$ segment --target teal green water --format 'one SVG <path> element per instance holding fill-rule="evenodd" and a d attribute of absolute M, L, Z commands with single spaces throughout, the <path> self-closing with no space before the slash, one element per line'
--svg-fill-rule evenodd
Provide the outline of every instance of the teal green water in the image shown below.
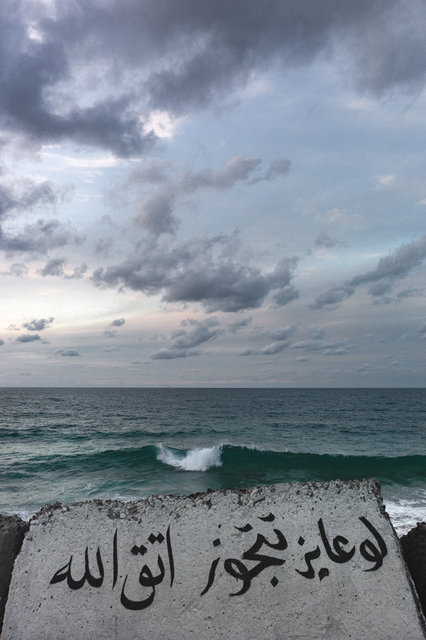
<path fill-rule="evenodd" d="M 366 390 L 200 389 L 0 389 L 0 513 L 17 513 L 27 518 L 45 504 L 54 501 L 69 502 L 97 498 L 135 499 L 155 493 L 188 493 L 226 487 L 242 487 L 280 482 L 365 478 L 379 478 L 387 508 L 397 529 L 402 532 L 426 517 L 426 391 L 419 389 Z"/>

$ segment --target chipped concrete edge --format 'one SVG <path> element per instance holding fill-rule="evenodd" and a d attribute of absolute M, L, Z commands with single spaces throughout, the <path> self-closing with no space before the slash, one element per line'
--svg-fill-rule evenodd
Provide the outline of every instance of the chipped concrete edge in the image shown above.
<path fill-rule="evenodd" d="M 0 514 L 0 635 L 2 628 L 4 615 L 14 564 L 17 557 L 21 549 L 24 538 L 30 527 L 30 523 L 23 520 L 15 515 L 6 515 Z"/>
<path fill-rule="evenodd" d="M 358 489 L 365 487 L 376 499 L 381 513 L 390 523 L 390 518 L 386 511 L 381 494 L 381 487 L 379 481 L 375 479 L 367 479 L 343 481 L 338 479 L 329 481 L 317 482 L 313 481 L 305 482 L 277 483 L 270 485 L 258 485 L 246 488 L 237 488 L 207 489 L 206 491 L 183 495 L 167 494 L 154 494 L 140 499 L 125 501 L 113 499 L 95 499 L 64 504 L 60 502 L 56 502 L 43 507 L 30 519 L 30 523 L 42 517 L 50 518 L 57 512 L 66 512 L 73 508 L 87 505 L 110 506 L 110 513 L 113 514 L 113 509 L 126 510 L 130 516 L 133 510 L 143 505 L 151 507 L 165 502 L 170 507 L 181 502 L 182 498 L 192 501 L 196 504 L 208 504 L 212 496 L 227 495 L 238 495 L 238 501 L 245 502 L 244 498 L 249 499 L 254 493 L 262 491 L 266 486 L 274 492 L 281 489 L 294 490 L 299 494 L 305 491 L 306 497 L 312 497 L 313 493 L 319 490 L 327 491 L 330 486 L 336 487 L 339 493 L 340 488 Z"/>

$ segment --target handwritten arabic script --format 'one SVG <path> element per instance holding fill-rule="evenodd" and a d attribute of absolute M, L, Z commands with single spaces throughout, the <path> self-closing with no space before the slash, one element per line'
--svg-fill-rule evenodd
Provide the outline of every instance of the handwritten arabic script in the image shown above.
<path fill-rule="evenodd" d="M 234 578 L 242 581 L 242 588 L 228 595 L 232 596 L 242 595 L 248 591 L 254 578 L 268 568 L 282 566 L 287 561 L 283 557 L 260 553 L 264 547 L 284 552 L 288 546 L 287 540 L 281 530 L 274 528 L 273 530 L 276 540 L 271 542 L 262 534 L 257 534 L 255 542 L 242 554 L 241 558 L 226 558 L 223 563 L 224 571 Z M 367 538 L 358 546 L 362 558 L 372 564 L 363 571 L 376 571 L 382 566 L 383 560 L 387 554 L 387 547 L 382 537 L 368 520 L 364 517 L 359 517 L 361 521 L 373 537 L 374 542 Z M 348 539 L 341 535 L 334 536 L 331 545 L 321 518 L 317 523 L 321 541 L 327 557 L 334 563 L 341 564 L 346 563 L 353 558 L 356 552 L 355 545 L 348 549 L 343 548 L 350 543 Z M 294 569 L 299 575 L 307 579 L 314 579 L 316 574 L 321 582 L 330 572 L 327 567 L 320 567 L 317 575 L 312 562 L 319 559 L 322 553 L 321 545 L 317 545 L 314 549 L 306 552 L 303 558 L 306 567 L 302 569 Z M 222 558 L 218 557 L 211 564 L 207 583 L 201 595 L 207 594 L 214 582 L 217 568 Z M 234 527 L 244 533 L 250 532 L 254 529 L 248 522 L 244 527 Z M 260 520 L 272 522 L 276 519 L 273 513 L 265 517 L 259 517 Z M 277 586 L 279 579 L 274 575 L 270 581 L 273 587 Z M 301 547 L 305 545 L 305 540 L 301 535 L 296 543 Z M 213 544 L 216 548 L 221 544 L 220 539 L 213 540 Z"/>
<path fill-rule="evenodd" d="M 126 594 L 127 574 L 124 580 L 121 591 L 120 602 L 126 608 L 132 610 L 141 610 L 150 606 L 154 600 L 157 586 L 164 581 L 166 570 L 162 557 L 159 553 L 157 557 L 158 573 L 154 574 L 148 564 L 144 564 L 139 573 L 138 582 L 142 587 L 151 589 L 150 593 L 144 598 L 137 600 L 129 598 Z M 50 585 L 65 581 L 70 589 L 75 590 L 82 588 L 86 582 L 91 586 L 98 588 L 102 586 L 105 576 L 101 553 L 98 546 L 96 553 L 98 576 L 92 575 L 89 564 L 88 546 L 85 550 L 85 570 L 83 576 L 77 580 L 73 579 L 72 572 L 73 554 L 67 564 L 59 569 L 50 580 Z M 168 568 L 170 577 L 170 588 L 174 583 L 174 561 L 170 535 L 170 525 L 165 536 L 160 532 L 156 535 L 152 532 L 147 539 L 147 544 L 152 545 L 166 543 Z M 113 540 L 113 589 L 116 585 L 118 576 L 118 542 L 116 529 Z M 134 545 L 129 551 L 135 556 L 145 556 L 148 550 L 146 545 Z"/>
<path fill-rule="evenodd" d="M 249 523 L 240 526 L 232 525 L 234 530 L 239 532 L 238 539 L 245 539 L 246 534 L 249 540 L 243 551 L 234 557 L 218 555 L 211 562 L 204 585 L 198 592 L 201 598 L 214 589 L 218 573 L 226 574 L 236 581 L 237 589 L 229 592 L 230 597 L 241 596 L 248 592 L 256 578 L 265 572 L 272 587 L 276 587 L 286 571 L 308 580 L 316 578 L 321 582 L 330 574 L 333 564 L 344 565 L 358 554 L 363 561 L 356 564 L 366 572 L 373 572 L 380 569 L 388 552 L 384 539 L 366 517 L 359 517 L 367 537 L 358 544 L 353 544 L 344 535 L 332 533 L 321 518 L 316 523 L 317 545 L 305 551 L 305 539 L 301 534 L 297 540 L 292 540 L 292 548 L 300 549 L 300 555 L 289 553 L 289 543 L 282 527 L 277 525 L 275 514 L 256 517 L 263 523 L 263 530 L 270 525 L 272 530 L 267 535 L 259 532 Z M 142 544 L 135 544 L 128 550 L 135 559 L 139 559 L 131 579 L 127 573 L 121 583 L 120 602 L 128 610 L 142 610 L 148 608 L 154 601 L 157 589 L 168 575 L 168 588 L 172 588 L 175 580 L 175 563 L 170 524 L 165 532 L 151 532 Z M 104 562 L 99 546 L 91 562 L 88 545 L 84 552 L 84 573 L 76 579 L 73 567 L 73 554 L 66 564 L 56 571 L 50 581 L 51 586 L 65 581 L 70 590 L 78 590 L 87 585 L 97 589 L 103 585 L 105 576 Z M 112 566 L 112 589 L 116 588 L 119 577 L 118 533 L 115 529 L 112 544 L 112 562 L 107 563 Z M 215 550 L 222 547 L 222 540 L 216 536 L 210 543 Z M 135 584 L 142 588 L 141 597 L 135 598 Z M 197 566 L 201 566 L 203 558 L 199 558 Z M 140 557 L 144 563 L 140 569 Z M 149 557 L 149 562 L 144 560 Z"/>

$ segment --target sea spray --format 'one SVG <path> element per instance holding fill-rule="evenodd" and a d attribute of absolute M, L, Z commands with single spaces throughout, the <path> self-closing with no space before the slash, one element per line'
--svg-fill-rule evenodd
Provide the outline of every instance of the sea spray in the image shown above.
<path fill-rule="evenodd" d="M 186 471 L 206 471 L 211 468 L 222 466 L 221 456 L 222 446 L 216 446 L 204 448 L 197 448 L 189 450 L 182 455 L 182 452 L 176 452 L 160 443 L 157 447 L 157 459 L 166 464 Z"/>

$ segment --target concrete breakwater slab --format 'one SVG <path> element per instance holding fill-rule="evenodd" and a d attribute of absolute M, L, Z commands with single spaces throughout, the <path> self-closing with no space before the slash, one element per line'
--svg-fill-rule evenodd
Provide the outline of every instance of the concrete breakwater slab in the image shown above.
<path fill-rule="evenodd" d="M 416 588 L 418 596 L 424 615 L 426 615 L 426 522 L 416 523 L 418 525 L 401 538 L 400 543 L 405 561 Z"/>
<path fill-rule="evenodd" d="M 22 543 L 24 535 L 27 530 L 29 525 L 17 516 L 11 516 L 0 514 L 0 632 L 1 630 L 3 617 L 13 565 Z"/>
<path fill-rule="evenodd" d="M 374 481 L 274 485 L 238 491 L 224 490 L 184 497 L 155 497 L 131 503 L 100 501 L 45 508 L 33 519 L 14 568 L 5 615 L 2 638 L 6 640 L 128 640 L 249 639 L 358 640 L 418 640 L 426 637 L 422 619 L 393 529 L 381 505 L 380 489 Z"/>

